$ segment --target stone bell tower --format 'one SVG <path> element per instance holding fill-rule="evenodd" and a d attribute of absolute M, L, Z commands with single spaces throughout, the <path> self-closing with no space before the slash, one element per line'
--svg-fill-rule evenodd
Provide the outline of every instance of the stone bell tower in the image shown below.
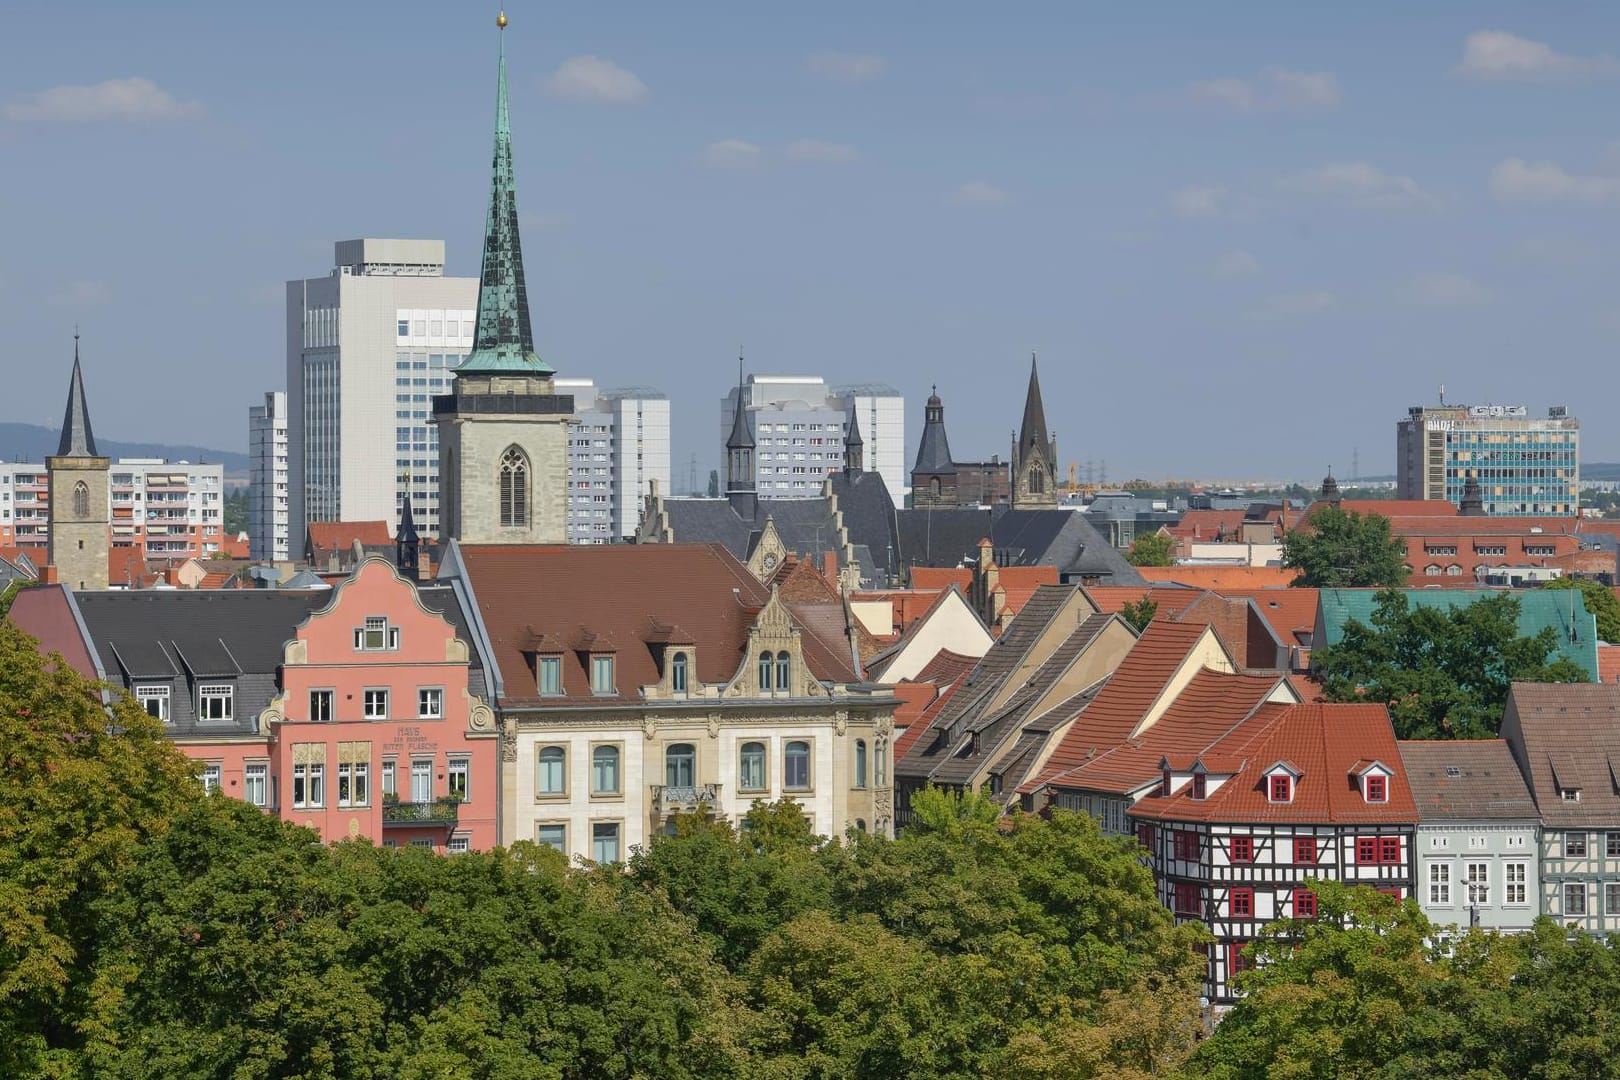
<path fill-rule="evenodd" d="M 79 356 L 79 339 L 76 332 L 74 361 L 67 404 L 57 453 L 46 458 L 49 486 L 48 562 L 55 570 L 57 581 L 73 590 L 108 589 L 110 535 L 109 458 L 98 454 L 90 420 Z"/>

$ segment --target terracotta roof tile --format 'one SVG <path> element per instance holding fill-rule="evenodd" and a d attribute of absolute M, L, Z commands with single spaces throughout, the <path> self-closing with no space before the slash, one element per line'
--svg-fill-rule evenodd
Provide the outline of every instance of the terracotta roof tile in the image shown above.
<path fill-rule="evenodd" d="M 1278 567 L 1216 566 L 1208 565 L 1179 565 L 1168 567 L 1139 567 L 1139 573 L 1151 583 L 1173 583 L 1220 592 L 1225 588 L 1288 587 L 1297 575 L 1296 571 Z"/>
<path fill-rule="evenodd" d="M 1261 588 L 1228 586 L 1217 591 L 1224 596 L 1251 600 L 1261 616 L 1284 644 L 1292 646 L 1303 644 L 1301 633 L 1307 636 L 1313 632 L 1320 591 L 1313 588 Z"/>
<path fill-rule="evenodd" d="M 1183 539 L 1211 543 L 1219 538 L 1236 541 L 1240 539 L 1246 511 L 1240 509 L 1193 509 L 1187 511 L 1176 525 L 1167 529 L 1170 535 Z"/>
<path fill-rule="evenodd" d="M 1620 825 L 1620 797 L 1614 778 L 1620 775 L 1620 686 L 1609 684 L 1541 684 L 1515 683 L 1510 690 L 1502 731 L 1527 778 L 1544 823 L 1555 827 L 1587 824 Z M 1572 787 L 1579 789 L 1578 801 L 1564 801 L 1558 789 Z"/>
<path fill-rule="evenodd" d="M 1598 657 L 1599 683 L 1612 684 L 1620 683 L 1620 645 L 1603 644 L 1598 644 Z"/>
<path fill-rule="evenodd" d="M 941 568 L 918 566 L 913 566 L 910 570 L 911 587 L 920 590 L 943 590 L 954 584 L 966 592 L 972 582 L 972 571 L 967 568 Z"/>
<path fill-rule="evenodd" d="M 1203 589 L 1173 585 L 1151 584 L 1146 587 L 1101 585 L 1087 586 L 1083 589 L 1104 614 L 1120 613 L 1127 604 L 1135 604 L 1146 596 L 1157 605 L 1155 617 L 1173 620 L 1205 594 Z"/>
<path fill-rule="evenodd" d="M 310 544 L 320 551 L 347 550 L 357 541 L 363 546 L 388 546 L 394 542 L 387 521 L 373 520 L 369 521 L 335 521 L 309 523 L 308 528 L 308 537 Z"/>

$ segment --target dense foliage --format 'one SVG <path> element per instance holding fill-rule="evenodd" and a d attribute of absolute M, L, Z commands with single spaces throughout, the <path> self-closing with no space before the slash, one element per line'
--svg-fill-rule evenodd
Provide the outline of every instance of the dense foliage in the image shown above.
<path fill-rule="evenodd" d="M 1620 601 L 1612 589 L 1595 580 L 1583 578 L 1561 578 L 1546 584 L 1544 588 L 1552 590 L 1577 590 L 1581 593 L 1586 610 L 1595 617 L 1597 634 L 1601 641 L 1609 643 L 1620 643 Z"/>
<path fill-rule="evenodd" d="M 1152 599 L 1151 594 L 1145 593 L 1139 600 L 1122 605 L 1120 613 L 1121 617 L 1139 633 L 1144 630 L 1156 615 L 1158 606 L 1156 601 Z"/>
<path fill-rule="evenodd" d="M 1389 519 L 1375 513 L 1364 513 L 1331 505 L 1314 512 L 1303 526 L 1285 533 L 1282 566 L 1300 571 L 1292 584 L 1301 587 L 1399 587 L 1407 578 L 1403 541 L 1392 534 Z"/>
<path fill-rule="evenodd" d="M 1532 637 L 1521 637 L 1518 629 L 1519 599 L 1505 592 L 1454 607 L 1410 605 L 1402 592 L 1391 590 L 1380 594 L 1369 625 L 1351 619 L 1339 644 L 1315 650 L 1312 658 L 1328 701 L 1373 701 L 1387 704 L 1397 736 L 1402 739 L 1489 738 L 1496 736 L 1511 682 L 1582 682 L 1588 678 L 1582 667 L 1557 655 L 1557 634 L 1549 627 Z"/>
<path fill-rule="evenodd" d="M 1172 552 L 1174 540 L 1168 533 L 1159 532 L 1141 534 L 1136 537 L 1127 552 L 1126 558 L 1133 566 L 1163 567 L 1172 565 Z"/>

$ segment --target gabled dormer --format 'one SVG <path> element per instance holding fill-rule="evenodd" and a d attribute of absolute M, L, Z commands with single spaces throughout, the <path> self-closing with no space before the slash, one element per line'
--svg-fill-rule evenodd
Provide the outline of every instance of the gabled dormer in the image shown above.
<path fill-rule="evenodd" d="M 749 631 L 747 650 L 740 668 L 724 692 L 727 697 L 745 696 L 775 698 L 826 696 L 828 691 L 809 669 L 805 662 L 800 630 L 776 587 L 772 586 L 770 598 L 755 616 Z"/>
<path fill-rule="evenodd" d="M 695 638 L 676 624 L 664 624 L 652 619 L 644 641 L 653 655 L 660 674 L 660 682 L 643 688 L 643 694 L 652 697 L 670 697 L 678 699 L 702 695 L 703 687 L 697 676 Z"/>
<path fill-rule="evenodd" d="M 1213 795 L 1242 768 L 1242 761 L 1218 755 L 1203 754 L 1192 763 L 1189 797 L 1196 800 L 1203 800 Z"/>
<path fill-rule="evenodd" d="M 1303 773 L 1287 760 L 1279 760 L 1262 771 L 1261 776 L 1262 789 L 1268 802 L 1275 804 L 1291 804 L 1294 800 Z"/>
<path fill-rule="evenodd" d="M 1392 769 L 1375 759 L 1362 759 L 1354 764 L 1350 771 L 1351 778 L 1361 793 L 1365 802 L 1369 804 L 1388 803 L 1394 774 Z"/>

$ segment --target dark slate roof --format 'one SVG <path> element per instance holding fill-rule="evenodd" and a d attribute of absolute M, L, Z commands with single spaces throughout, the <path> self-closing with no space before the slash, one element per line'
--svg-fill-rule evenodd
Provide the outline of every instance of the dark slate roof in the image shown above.
<path fill-rule="evenodd" d="M 1401 741 L 1398 745 L 1422 823 L 1503 819 L 1536 819 L 1537 809 L 1519 769 L 1505 740 L 1486 740 Z"/>
<path fill-rule="evenodd" d="M 949 446 L 942 415 L 938 422 L 926 421 L 912 472 L 928 474 L 951 474 L 956 472 Z"/>
<path fill-rule="evenodd" d="M 1027 451 L 1032 448 L 1044 454 L 1049 441 L 1039 381 L 1036 359 L 1032 354 L 1030 375 L 1020 435 L 1020 446 Z"/>
<path fill-rule="evenodd" d="M 78 343 L 76 334 L 74 363 L 70 380 L 70 388 L 57 452 L 57 456 L 98 457 L 89 414 L 78 353 Z"/>
<path fill-rule="evenodd" d="M 834 473 L 830 478 L 850 541 L 858 550 L 863 546 L 869 550 L 871 562 L 862 558 L 861 565 L 876 584 L 886 584 L 897 575 L 902 548 L 896 506 L 881 473 L 874 471 Z"/>
<path fill-rule="evenodd" d="M 1146 583 L 1133 566 L 1080 514 L 1068 509 L 909 509 L 898 512 L 904 565 L 952 567 L 976 563 L 979 540 L 989 537 L 998 566 L 1055 566 L 1064 579 L 1097 578 L 1104 584 L 1141 585 Z"/>

